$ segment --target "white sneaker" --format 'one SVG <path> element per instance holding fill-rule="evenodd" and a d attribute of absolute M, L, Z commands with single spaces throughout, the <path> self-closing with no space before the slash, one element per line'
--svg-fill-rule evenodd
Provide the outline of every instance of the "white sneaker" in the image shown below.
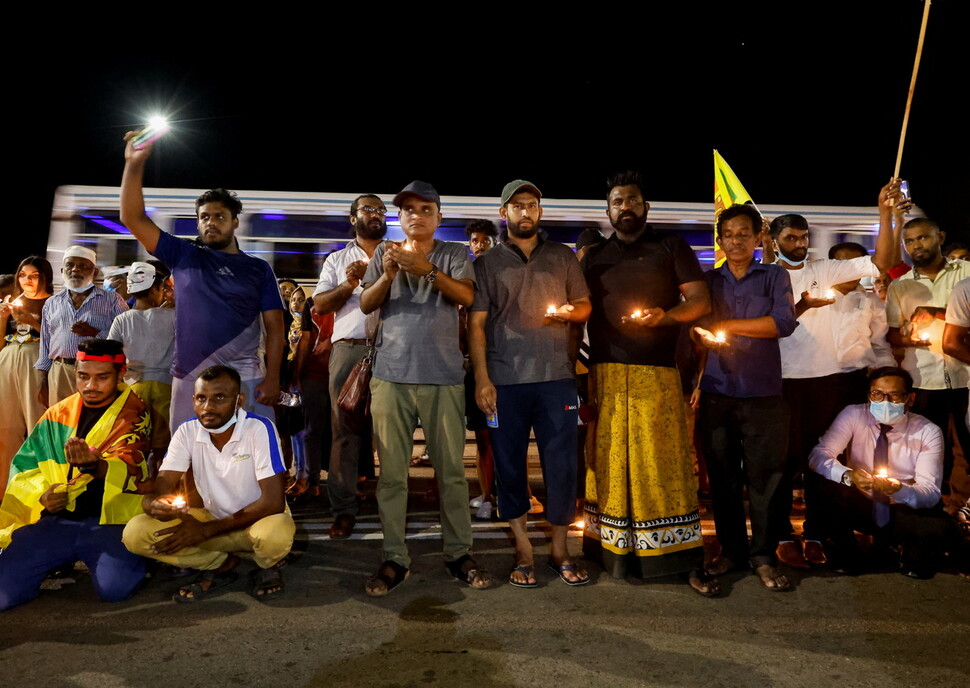
<path fill-rule="evenodd" d="M 536 497 L 532 496 L 530 500 L 531 505 L 529 513 L 534 514 L 540 514 L 544 512 L 544 507 L 540 501 Z"/>
<path fill-rule="evenodd" d="M 482 504 L 482 496 L 478 496 L 470 500 L 469 507 L 475 509 L 479 508 Z"/>
<path fill-rule="evenodd" d="M 492 514 L 492 506 L 490 502 L 486 501 L 480 503 L 480 505 L 476 511 L 475 518 L 481 520 L 491 520 Z"/>

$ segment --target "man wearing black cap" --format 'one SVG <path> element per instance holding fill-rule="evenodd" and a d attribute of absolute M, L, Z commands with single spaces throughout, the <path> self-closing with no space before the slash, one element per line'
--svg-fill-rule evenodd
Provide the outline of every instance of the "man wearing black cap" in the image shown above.
<path fill-rule="evenodd" d="M 384 562 L 364 589 L 369 596 L 383 596 L 409 576 L 410 559 L 405 541 L 409 465 L 413 443 L 413 429 L 420 418 L 440 490 L 445 564 L 453 576 L 475 588 L 489 587 L 492 579 L 468 554 L 472 543 L 467 484 L 462 460 L 464 449 L 464 382 L 463 357 L 459 346 L 458 305 L 471 306 L 474 299 L 474 273 L 465 244 L 436 240 L 434 234 L 442 219 L 438 193 L 428 182 L 414 181 L 393 199 L 407 240 L 399 243 L 388 242 L 377 248 L 362 281 L 361 310 L 366 314 L 380 309 L 380 322 L 371 386 L 373 427 L 382 468 L 377 493 L 384 538 Z"/>
<path fill-rule="evenodd" d="M 508 581 L 515 587 L 537 587 L 527 520 L 530 507 L 528 488 L 527 451 L 530 433 L 534 430 L 547 491 L 547 519 L 552 525 L 551 556 L 547 565 L 567 584 L 573 586 L 587 584 L 590 577 L 570 558 L 566 544 L 567 529 L 575 516 L 578 403 L 572 363 L 569 356 L 569 322 L 585 323 L 591 311 L 587 286 L 574 253 L 568 247 L 545 239 L 539 232 L 541 191 L 534 185 L 522 179 L 508 183 L 502 192 L 500 214 L 508 226 L 496 247 L 474 262 L 478 289 L 469 319 L 469 344 L 476 380 L 476 399 L 481 410 L 493 417 L 491 434 L 502 517 L 508 520 L 515 539 L 516 560 Z"/>

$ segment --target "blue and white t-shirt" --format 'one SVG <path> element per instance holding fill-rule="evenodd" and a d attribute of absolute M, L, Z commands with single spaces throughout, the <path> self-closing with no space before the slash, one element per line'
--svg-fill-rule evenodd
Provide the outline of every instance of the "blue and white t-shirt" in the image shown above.
<path fill-rule="evenodd" d="M 273 270 L 266 261 L 241 253 L 233 254 L 213 250 L 161 231 L 154 255 L 172 270 L 176 293 L 176 342 L 171 374 L 178 379 L 193 378 L 208 366 L 219 364 L 230 366 L 237 370 L 243 380 L 262 379 L 264 372 L 258 353 L 261 331 L 261 314 L 266 311 L 284 309 Z"/>

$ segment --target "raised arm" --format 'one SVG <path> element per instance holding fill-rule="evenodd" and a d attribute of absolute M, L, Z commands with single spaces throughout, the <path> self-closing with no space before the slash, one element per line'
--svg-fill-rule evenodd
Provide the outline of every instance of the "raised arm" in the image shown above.
<path fill-rule="evenodd" d="M 899 191 L 901 180 L 897 178 L 891 178 L 888 183 L 881 188 L 878 198 L 879 226 L 872 262 L 883 272 L 887 271 L 901 262 L 901 256 L 898 239 L 893 227 L 893 213 L 898 201 Z"/>
<path fill-rule="evenodd" d="M 154 254 L 161 230 L 146 214 L 143 193 L 144 168 L 154 144 L 149 144 L 139 150 L 133 149 L 132 140 L 139 132 L 132 131 L 127 133 L 124 138 L 126 142 L 125 157 L 126 161 L 122 180 L 120 202 L 120 218 L 122 223 L 145 248 L 148 252 Z"/>

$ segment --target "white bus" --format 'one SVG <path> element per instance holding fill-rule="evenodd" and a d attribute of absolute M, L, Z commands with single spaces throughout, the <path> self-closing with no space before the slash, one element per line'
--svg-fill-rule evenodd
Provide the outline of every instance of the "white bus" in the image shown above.
<path fill-rule="evenodd" d="M 278 277 L 291 277 L 306 285 L 314 285 L 326 254 L 343 247 L 350 240 L 349 207 L 356 194 L 238 190 L 244 208 L 236 234 L 242 250 L 268 261 Z M 76 243 L 97 250 L 99 266 L 124 265 L 150 257 L 119 221 L 119 187 L 60 186 L 55 194 L 47 256 L 53 265 L 60 265 L 65 248 Z M 762 205 L 758 207 L 769 219 L 784 213 L 804 214 L 812 228 L 812 253 L 824 257 L 830 245 L 843 241 L 855 241 L 871 249 L 879 226 L 876 207 L 796 206 Z M 677 232 L 693 247 L 705 269 L 713 263 L 713 203 L 673 203 L 652 201 L 648 219 L 655 228 Z M 555 240 L 572 246 L 580 233 L 587 228 L 597 228 L 607 236 L 612 232 L 606 213 L 606 199 L 587 200 L 543 198 L 542 228 Z M 145 188 L 144 193 L 148 213 L 163 231 L 190 239 L 197 235 L 194 200 L 205 190 L 191 189 Z M 437 235 L 444 240 L 466 241 L 465 226 L 474 219 L 490 219 L 501 229 L 497 197 L 442 196 L 443 221 Z M 387 216 L 388 237 L 395 240 L 404 238 L 392 205 Z M 378 193 L 389 205 L 395 193 Z M 60 282 L 59 272 L 55 269 L 55 282 Z"/>

